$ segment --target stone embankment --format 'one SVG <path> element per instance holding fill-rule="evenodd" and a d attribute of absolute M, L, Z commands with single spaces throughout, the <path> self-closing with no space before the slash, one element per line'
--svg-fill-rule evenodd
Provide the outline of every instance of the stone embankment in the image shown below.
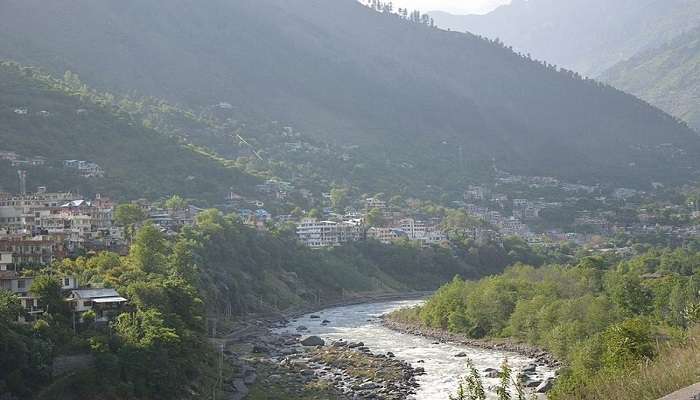
<path fill-rule="evenodd" d="M 683 389 L 666 396 L 658 400 L 700 400 L 700 382 L 694 385 Z"/>

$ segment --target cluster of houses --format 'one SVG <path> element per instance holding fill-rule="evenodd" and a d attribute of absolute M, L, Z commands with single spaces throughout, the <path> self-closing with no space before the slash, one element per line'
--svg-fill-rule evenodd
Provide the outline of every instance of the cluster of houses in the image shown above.
<path fill-rule="evenodd" d="M 80 196 L 70 193 L 49 193 L 42 187 L 34 194 L 0 194 L 0 248 L 12 248 L 21 263 L 33 264 L 37 253 L 26 254 L 23 250 L 25 246 L 31 248 L 40 247 L 42 256 L 41 263 L 47 263 L 79 250 L 114 248 L 123 243 L 123 230 L 113 225 L 114 204 L 111 200 L 97 195 L 93 200 L 85 200 Z"/>
<path fill-rule="evenodd" d="M 5 161 L 10 163 L 12 167 L 22 168 L 25 167 L 43 167 L 48 163 L 48 159 L 46 157 L 38 155 L 34 156 L 28 156 L 19 154 L 13 151 L 0 150 L 0 161 Z M 80 175 L 86 178 L 100 178 L 104 177 L 105 173 L 102 167 L 98 164 L 93 162 L 82 160 L 64 160 L 62 164 L 64 168 L 76 171 Z"/>
<path fill-rule="evenodd" d="M 302 218 L 296 225 L 296 232 L 300 242 L 312 248 L 332 247 L 348 242 L 370 239 L 379 241 L 383 243 L 390 243 L 400 240 L 414 241 L 423 246 L 440 245 L 446 244 L 447 237 L 439 226 L 441 221 L 437 219 L 432 219 L 428 222 L 412 218 L 399 211 L 391 211 L 383 200 L 376 198 L 366 198 L 364 202 L 364 210 L 360 212 L 356 211 L 351 211 L 342 216 L 325 210 L 328 218 L 321 220 L 314 218 Z M 368 215 L 371 210 L 378 210 L 381 214 L 383 223 L 372 225 L 369 220 Z"/>
<path fill-rule="evenodd" d="M 9 151 L 0 151 L 0 160 L 10 162 L 11 166 L 14 167 L 40 166 L 44 166 L 47 162 L 47 158 L 42 156 L 27 156 L 21 155 L 15 152 Z"/>
<path fill-rule="evenodd" d="M 86 178 L 100 178 L 104 177 L 104 170 L 96 163 L 88 161 L 82 160 L 63 160 L 63 168 L 74 170 L 78 172 L 78 174 Z"/>
<path fill-rule="evenodd" d="M 45 188 L 41 188 L 34 194 L 16 194 L 0 193 L 0 288 L 18 295 L 25 312 L 20 321 L 30 322 L 46 311 L 46 305 L 30 291 L 34 278 L 21 272 L 28 267 L 47 266 L 64 258 L 92 251 L 111 250 L 123 253 L 127 245 L 123 229 L 114 224 L 114 202 L 97 194 L 94 199 L 86 200 L 78 195 L 70 193 L 48 193 Z M 94 311 L 96 322 L 107 322 L 121 309 L 128 301 L 113 289 L 105 288 L 83 287 L 74 276 L 58 276 L 64 296 L 79 321 L 86 311 Z M 147 217 L 167 235 L 173 235 L 184 226 L 194 224 L 194 217 L 200 210 L 193 207 L 187 207 L 181 210 L 163 210 L 144 201 L 138 202 Z"/>

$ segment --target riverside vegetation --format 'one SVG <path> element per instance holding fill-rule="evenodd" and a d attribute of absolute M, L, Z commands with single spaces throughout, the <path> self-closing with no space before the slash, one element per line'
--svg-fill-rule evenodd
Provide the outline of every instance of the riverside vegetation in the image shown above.
<path fill-rule="evenodd" d="M 50 268 L 24 271 L 36 277 L 31 291 L 45 302 L 48 310 L 32 325 L 18 324 L 17 319 L 23 312 L 18 298 L 0 290 L 0 391 L 10 398 L 79 399 L 93 398 L 98 393 L 105 399 L 133 398 L 143 399 L 198 398 L 204 388 L 215 387 L 217 360 L 206 340 L 206 316 L 226 319 L 257 312 L 276 312 L 294 307 L 342 300 L 347 295 L 433 289 L 454 275 L 475 278 L 484 274 L 497 272 L 508 264 L 532 257 L 531 250 L 517 241 L 503 247 L 486 244 L 464 248 L 464 257 L 456 257 L 452 250 L 440 248 L 421 249 L 408 244 L 386 245 L 374 242 L 357 243 L 326 250 L 314 251 L 298 244 L 290 231 L 261 232 L 243 225 L 235 215 L 224 215 L 213 209 L 198 214 L 196 226 L 186 228 L 175 238 L 167 238 L 154 226 L 147 223 L 134 234 L 129 254 L 125 256 L 104 252 L 54 263 Z M 96 324 L 89 314 L 74 323 L 62 295 L 58 276 L 73 275 L 84 285 L 114 288 L 129 300 L 129 306 L 107 326 Z M 57 356 L 91 355 L 95 367 L 61 377 L 52 377 L 52 363 Z"/>
<path fill-rule="evenodd" d="M 599 256 L 583 258 L 574 265 L 550 265 L 539 268 L 523 265 L 510 266 L 503 274 L 471 282 L 457 278 L 443 287 L 422 307 L 397 311 L 390 318 L 400 322 L 461 333 L 472 338 L 491 338 L 508 337 L 546 348 L 565 364 L 554 388 L 549 395 L 551 399 L 605 399 L 615 392 L 618 399 L 654 399 L 700 380 L 700 354 L 698 348 L 700 309 L 700 253 L 695 245 L 687 248 L 672 249 L 653 249 L 632 259 L 619 261 Z"/>

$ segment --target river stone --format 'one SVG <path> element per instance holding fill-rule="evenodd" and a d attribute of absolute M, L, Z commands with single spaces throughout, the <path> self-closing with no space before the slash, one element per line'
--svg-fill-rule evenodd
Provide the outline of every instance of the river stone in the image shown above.
<path fill-rule="evenodd" d="M 312 347 L 319 346 L 323 346 L 325 345 L 325 341 L 319 337 L 317 336 L 308 336 L 300 341 L 300 342 L 303 346 Z"/>
<path fill-rule="evenodd" d="M 529 388 L 535 388 L 541 385 L 543 382 L 532 377 L 527 375 L 522 375 L 521 377 L 521 381 L 524 387 Z"/>
<path fill-rule="evenodd" d="M 536 371 L 537 365 L 533 364 L 529 364 L 529 365 L 524 368 L 523 368 L 522 372 L 525 373 L 533 373 Z"/>
<path fill-rule="evenodd" d="M 310 319 L 319 319 L 322 318 L 318 315 L 312 315 L 311 314 Z"/>
<path fill-rule="evenodd" d="M 549 392 L 552 388 L 554 384 L 554 379 L 552 378 L 548 378 L 548 379 L 541 383 L 535 390 L 536 393 L 545 393 Z"/>
<path fill-rule="evenodd" d="M 499 371 L 493 368 L 486 368 L 484 371 L 484 376 L 487 378 L 498 378 L 499 376 Z"/>
<path fill-rule="evenodd" d="M 309 329 L 305 326 L 301 325 L 296 328 L 296 331 L 306 331 Z"/>
<path fill-rule="evenodd" d="M 456 354 L 455 353 L 454 357 L 461 358 L 467 357 L 467 354 L 465 352 L 461 352 Z"/>

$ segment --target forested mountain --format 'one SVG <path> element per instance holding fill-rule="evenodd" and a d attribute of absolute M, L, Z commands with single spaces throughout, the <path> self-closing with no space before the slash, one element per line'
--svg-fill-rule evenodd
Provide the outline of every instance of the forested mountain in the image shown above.
<path fill-rule="evenodd" d="M 626 184 L 648 184 L 652 181 L 683 181 L 694 176 L 700 145 L 697 135 L 669 116 L 622 92 L 518 55 L 499 44 L 466 34 L 444 31 L 373 11 L 352 0 L 239 0 L 178 1 L 7 0 L 0 7 L 0 56 L 47 68 L 55 73 L 76 72 L 91 85 L 117 92 L 159 96 L 197 110 L 224 101 L 243 118 L 278 120 L 330 144 L 357 146 L 364 158 L 345 168 L 353 177 L 380 176 L 390 167 L 399 175 L 395 180 L 443 188 L 462 186 L 466 179 L 489 172 L 494 159 L 498 168 L 521 174 L 554 175 L 573 180 L 622 182 Z"/>
<path fill-rule="evenodd" d="M 9 191 L 17 191 L 17 169 L 28 169 L 27 188 L 32 191 L 38 186 L 48 186 L 50 190 L 72 190 L 87 194 L 102 193 L 120 199 L 155 198 L 177 192 L 204 200 L 221 201 L 231 187 L 245 188 L 255 184 L 257 179 L 234 168 L 228 168 L 219 161 L 170 137 L 143 127 L 141 121 L 115 110 L 111 106 L 99 105 L 76 93 L 70 93 L 67 87 L 35 70 L 5 63 L 0 65 L 0 151 L 18 153 L 20 160 L 40 156 L 47 160 L 44 166 L 11 166 L 10 161 L 0 160 L 0 186 Z M 63 160 L 81 160 L 97 163 L 104 171 L 104 177 L 83 177 L 76 171 L 64 167 Z"/>
<path fill-rule="evenodd" d="M 511 4 L 502 6 L 488 14 L 463 16 L 434 12 L 429 13 L 440 27 L 461 31 L 468 31 L 491 38 L 498 38 L 519 51 L 532 54 L 534 58 L 544 60 L 576 71 L 582 74 L 594 77 L 619 62 L 631 57 L 643 49 L 655 47 L 700 24 L 700 2 L 693 0 L 513 0 Z"/>
<path fill-rule="evenodd" d="M 686 121 L 700 131 L 700 27 L 694 30 L 675 39 L 667 44 L 651 50 L 643 52 L 628 60 L 620 63 L 604 73 L 600 78 L 619 88 L 633 94 Z"/>

